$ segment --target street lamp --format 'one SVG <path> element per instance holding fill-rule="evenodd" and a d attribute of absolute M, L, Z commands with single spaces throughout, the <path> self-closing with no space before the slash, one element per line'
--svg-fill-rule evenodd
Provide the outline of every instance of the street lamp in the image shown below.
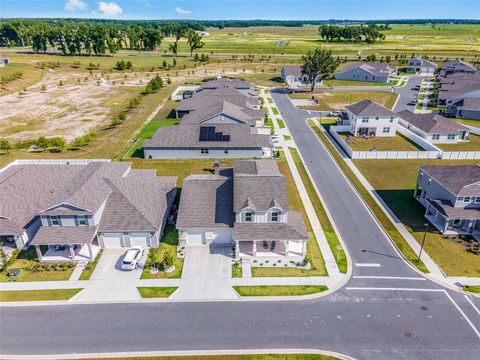
<path fill-rule="evenodd" d="M 341 245 L 337 245 L 336 250 L 337 248 L 337 260 L 336 258 L 337 264 L 339 260 L 339 256 L 341 249 L 342 251 L 342 247 Z"/>
<path fill-rule="evenodd" d="M 417 262 L 420 261 L 421 256 L 423 249 L 425 241 L 429 226 L 429 223 L 425 223 L 424 225 L 425 229 L 423 238 L 421 246 L 418 257 Z"/>

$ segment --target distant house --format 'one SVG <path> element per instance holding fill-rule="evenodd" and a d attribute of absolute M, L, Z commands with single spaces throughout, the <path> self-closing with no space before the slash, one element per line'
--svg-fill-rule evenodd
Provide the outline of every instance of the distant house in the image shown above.
<path fill-rule="evenodd" d="M 415 114 L 407 110 L 405 110 L 398 113 L 400 117 L 399 124 L 405 127 L 418 135 L 427 141 L 433 144 L 440 144 L 457 143 L 460 141 L 467 141 L 470 129 L 462 125 L 448 119 L 441 115 L 433 113 Z"/>
<path fill-rule="evenodd" d="M 414 57 L 410 58 L 409 63 L 407 70 L 409 72 L 414 72 L 428 74 L 433 74 L 437 71 L 438 67 L 439 66 L 435 63 L 421 57 Z"/>
<path fill-rule="evenodd" d="M 284 83 L 291 87 L 299 86 L 304 85 L 308 85 L 310 84 L 306 76 L 302 74 L 302 70 L 301 66 L 284 66 L 281 71 L 281 77 Z M 316 82 L 316 85 L 322 85 L 322 80 Z"/>
<path fill-rule="evenodd" d="M 395 136 L 398 123 L 399 116 L 385 107 L 370 100 L 364 100 L 352 105 L 346 106 L 346 112 L 342 114 L 341 125 L 350 125 L 350 133 L 355 136 L 377 136 L 382 137 Z"/>
<path fill-rule="evenodd" d="M 395 66 L 391 65 L 387 63 L 367 62 L 354 62 L 356 63 L 349 64 L 335 74 L 335 79 L 340 80 L 358 81 L 375 82 L 381 82 L 386 83 L 390 82 L 390 76 L 394 74 L 396 70 Z"/>
<path fill-rule="evenodd" d="M 446 113 L 454 117 L 474 120 L 480 120 L 480 98 L 464 98 L 457 101 L 453 101 L 447 108 Z"/>
<path fill-rule="evenodd" d="M 8 63 L 9 65 L 9 59 L 8 57 L 0 56 L 0 68 L 5 67 Z"/>
<path fill-rule="evenodd" d="M 425 217 L 440 233 L 448 235 L 465 234 L 480 238 L 480 165 L 439 165 L 437 166 L 422 166 L 419 171 L 414 196 L 426 208 Z"/>
<path fill-rule="evenodd" d="M 438 85 L 439 89 L 438 96 L 438 105 L 446 108 L 445 113 L 449 116 L 454 116 L 459 118 L 474 119 L 480 119 L 480 73 L 470 73 L 460 72 L 451 74 L 439 79 Z"/>
<path fill-rule="evenodd" d="M 260 160 L 254 161 L 236 160 L 232 168 L 218 169 L 215 175 L 192 175 L 184 180 L 177 222 L 180 244 L 188 246 L 207 246 L 211 244 L 235 244 L 235 257 L 245 259 L 261 257 L 284 257 L 299 261 L 306 256 L 306 244 L 309 239 L 304 221 L 300 213 L 291 210 L 287 194 L 285 180 L 274 160 Z"/>
<path fill-rule="evenodd" d="M 440 72 L 439 75 L 440 78 L 443 77 L 453 74 L 460 73 L 472 74 L 476 72 L 477 71 L 474 66 L 462 60 L 456 59 L 458 60 L 447 61 L 442 64 L 442 67 Z"/>

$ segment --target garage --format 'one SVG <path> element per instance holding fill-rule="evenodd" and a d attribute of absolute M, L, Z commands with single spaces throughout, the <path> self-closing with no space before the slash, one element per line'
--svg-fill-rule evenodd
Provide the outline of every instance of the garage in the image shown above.
<path fill-rule="evenodd" d="M 103 243 L 105 248 L 118 248 L 123 247 L 123 234 L 121 233 L 103 233 Z"/>
<path fill-rule="evenodd" d="M 187 233 L 187 245 L 202 245 L 204 237 L 204 231 L 202 230 L 188 230 Z"/>
<path fill-rule="evenodd" d="M 148 233 L 130 233 L 130 245 L 133 247 L 137 246 L 140 247 L 149 247 L 150 245 L 150 234 Z"/>
<path fill-rule="evenodd" d="M 232 234 L 230 229 L 216 229 L 212 230 L 213 243 L 216 244 L 231 244 L 232 242 Z"/>

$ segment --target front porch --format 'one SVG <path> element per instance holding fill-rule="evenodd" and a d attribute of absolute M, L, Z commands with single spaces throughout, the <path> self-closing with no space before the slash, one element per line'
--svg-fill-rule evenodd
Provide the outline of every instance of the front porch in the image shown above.
<path fill-rule="evenodd" d="M 303 260 L 306 255 L 306 241 L 282 240 L 271 240 L 269 241 L 236 241 L 235 254 L 235 259 L 250 259 L 259 258 L 264 259 L 271 258 L 275 259 L 286 258 L 297 261 Z"/>
<path fill-rule="evenodd" d="M 40 262 L 77 262 L 84 261 L 93 262 L 100 250 L 100 246 L 92 244 L 71 244 L 67 245 L 49 245 L 47 250 L 42 256 L 39 245 L 35 245 L 38 257 Z"/>
<path fill-rule="evenodd" d="M 470 235 L 477 239 L 480 235 L 480 220 L 473 218 L 460 218 L 462 217 L 454 218 L 448 217 L 443 214 L 435 207 L 428 201 L 426 210 L 425 217 L 439 232 L 445 235 Z"/>

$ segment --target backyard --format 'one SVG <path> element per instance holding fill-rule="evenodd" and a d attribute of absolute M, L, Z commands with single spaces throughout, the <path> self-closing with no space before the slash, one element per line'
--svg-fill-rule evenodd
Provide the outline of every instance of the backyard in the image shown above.
<path fill-rule="evenodd" d="M 376 151 L 422 151 L 423 149 L 419 146 L 410 140 L 398 133 L 392 137 L 382 137 L 364 138 L 359 136 L 357 137 L 353 136 L 349 133 L 338 133 L 343 140 L 348 144 L 353 151 L 369 151 L 374 149 Z"/>
<path fill-rule="evenodd" d="M 460 142 L 456 144 L 435 144 L 436 146 L 445 151 L 480 151 L 480 136 L 478 136 L 473 134 L 469 134 L 469 141 L 461 142 Z"/>

